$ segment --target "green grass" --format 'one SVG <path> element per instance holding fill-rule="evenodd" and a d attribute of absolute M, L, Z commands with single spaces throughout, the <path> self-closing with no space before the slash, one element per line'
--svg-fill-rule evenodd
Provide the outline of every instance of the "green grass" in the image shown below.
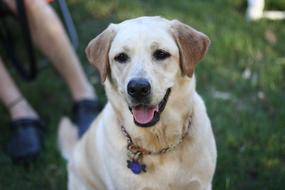
<path fill-rule="evenodd" d="M 184 0 L 173 1 L 169 0 L 144 1 L 134 0 L 116 0 L 104 1 L 70 0 L 69 5 L 76 23 L 81 43 L 78 53 L 86 71 L 96 87 L 101 101 L 105 101 L 104 93 L 94 73 L 94 69 L 87 63 L 84 53 L 84 49 L 89 40 L 93 38 L 111 22 L 117 22 L 130 18 L 145 15 L 160 15 L 170 19 L 176 18 L 204 32 L 211 38 L 212 44 L 206 57 L 197 67 L 196 74 L 198 91 L 204 99 L 212 122 L 218 149 L 218 162 L 213 184 L 214 189 L 225 190 L 257 189 L 262 190 L 283 190 L 285 183 L 285 47 L 285 25 L 284 21 L 273 22 L 264 20 L 254 23 L 247 23 L 244 16 L 246 5 L 244 0 L 194 0 L 190 1 Z M 45 147 L 43 153 L 38 161 L 29 167 L 14 166 L 4 153 L 4 149 L 9 133 L 9 117 L 4 108 L 0 106 L 0 146 L 0 189 L 10 190 L 23 189 L 66 189 L 66 177 L 65 164 L 57 151 L 56 136 L 57 125 L 60 117 L 70 109 L 71 99 L 66 86 L 62 80 L 49 67 L 41 71 L 39 78 L 34 83 L 26 83 L 17 79 L 19 86 L 29 100 L 48 124 L 45 133 Z M 283 0 L 267 1 L 266 8 L 271 9 L 285 9 L 285 4 Z M 248 78 L 243 77 L 246 70 L 252 72 Z M 276 42 L 271 41 L 270 35 L 276 37 Z M 220 93 L 227 95 L 224 99 L 219 96 Z"/>

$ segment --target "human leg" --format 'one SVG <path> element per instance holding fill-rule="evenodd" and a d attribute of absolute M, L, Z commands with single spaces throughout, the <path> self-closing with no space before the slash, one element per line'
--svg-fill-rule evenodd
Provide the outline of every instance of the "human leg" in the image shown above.
<path fill-rule="evenodd" d="M 11 131 L 11 137 L 7 147 L 7 151 L 12 160 L 17 161 L 29 161 L 34 158 L 38 155 L 41 149 L 41 129 L 42 125 L 39 120 L 38 115 L 28 102 L 22 95 L 18 89 L 14 82 L 8 73 L 0 57 L 0 100 L 8 110 L 10 114 L 12 122 L 10 123 Z"/>
<path fill-rule="evenodd" d="M 34 43 L 50 61 L 59 73 L 64 79 L 68 85 L 72 95 L 73 99 L 76 101 L 84 99 L 95 99 L 95 94 L 94 89 L 87 79 L 81 66 L 78 58 L 67 36 L 61 23 L 53 9 L 49 5 L 45 0 L 25 0 L 26 11 L 27 15 L 32 38 Z M 16 8 L 15 1 L 7 0 L 3 1 L 10 7 L 12 11 L 16 12 Z"/>
<path fill-rule="evenodd" d="M 12 79 L 8 73 L 0 57 L 0 89 L 1 87 L 0 94 L 0 99 L 9 112 L 12 120 L 14 120 L 24 118 L 31 118 L 35 119 L 38 118 L 38 115 L 28 102 L 22 95 Z"/>
<path fill-rule="evenodd" d="M 25 0 L 26 11 L 33 41 L 38 48 L 47 56 L 53 65 L 67 83 L 70 89 L 72 95 L 75 102 L 72 110 L 74 123 L 79 127 L 79 136 L 81 136 L 89 127 L 91 123 L 99 112 L 100 109 L 94 89 L 88 80 L 84 73 L 79 60 L 65 32 L 61 23 L 53 10 L 45 0 Z M 11 9 L 16 13 L 15 1 L 8 0 L 4 0 Z"/>

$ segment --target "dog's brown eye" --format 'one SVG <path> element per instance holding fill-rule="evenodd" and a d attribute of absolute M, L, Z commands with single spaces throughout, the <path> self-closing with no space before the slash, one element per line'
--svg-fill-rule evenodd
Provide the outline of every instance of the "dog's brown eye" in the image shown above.
<path fill-rule="evenodd" d="M 118 53 L 120 54 L 116 55 L 114 59 L 116 59 L 114 60 L 120 63 L 124 63 L 127 62 L 129 58 L 127 54 L 125 53 Z"/>
<path fill-rule="evenodd" d="M 159 50 L 157 50 L 153 53 L 153 57 L 157 60 L 163 60 L 171 56 L 170 53 L 167 52 L 163 50 L 157 49 Z"/>

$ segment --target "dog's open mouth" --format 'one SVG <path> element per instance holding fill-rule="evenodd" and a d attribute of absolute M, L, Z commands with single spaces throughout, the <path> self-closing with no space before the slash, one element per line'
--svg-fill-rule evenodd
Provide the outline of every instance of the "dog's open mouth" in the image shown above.
<path fill-rule="evenodd" d="M 164 109 L 168 100 L 169 95 L 171 91 L 171 88 L 168 88 L 164 97 L 158 105 L 137 105 L 129 108 L 133 116 L 135 124 L 141 127 L 149 127 L 155 125 L 160 119 L 160 115 Z"/>

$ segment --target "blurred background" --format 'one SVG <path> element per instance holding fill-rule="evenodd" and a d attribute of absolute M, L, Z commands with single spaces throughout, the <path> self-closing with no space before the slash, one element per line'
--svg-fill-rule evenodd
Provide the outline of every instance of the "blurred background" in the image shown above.
<path fill-rule="evenodd" d="M 160 15 L 169 19 L 177 19 L 207 34 L 212 42 L 211 46 L 205 59 L 196 68 L 197 84 L 197 89 L 205 101 L 209 115 L 211 119 L 218 147 L 218 161 L 212 189 L 223 190 L 231 189 L 236 190 L 246 189 L 283 190 L 285 185 L 285 21 L 277 21 L 261 20 L 254 22 L 247 21 L 245 16 L 247 4 L 245 0 L 175 0 L 67 0 L 77 30 L 80 44 L 77 51 L 85 70 L 96 89 L 102 104 L 106 101 L 103 88 L 100 83 L 99 78 L 93 67 L 88 64 L 84 52 L 87 43 L 112 22 L 116 23 L 130 18 L 146 15 Z M 9 115 L 1 104 L 0 107 L 0 189 L 6 190 L 29 189 L 66 189 L 67 178 L 65 164 L 58 152 L 56 143 L 57 127 L 60 117 L 69 112 L 71 99 L 67 87 L 54 71 L 50 65 L 42 68 L 36 81 L 29 83 L 23 82 L 17 75 L 11 67 L 10 70 L 17 83 L 25 96 L 37 110 L 49 126 L 45 129 L 44 149 L 38 161 L 28 167 L 14 165 L 4 153 L 4 149 L 9 137 Z M 285 10 L 285 0 L 265 0 L 265 9 Z"/>

